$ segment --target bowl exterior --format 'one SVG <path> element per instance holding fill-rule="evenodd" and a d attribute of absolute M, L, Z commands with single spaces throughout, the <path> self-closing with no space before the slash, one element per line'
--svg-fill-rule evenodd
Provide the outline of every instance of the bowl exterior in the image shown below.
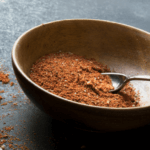
<path fill-rule="evenodd" d="M 18 64 L 16 65 L 17 61 L 13 61 L 19 56 L 14 55 L 14 51 L 18 51 L 16 47 L 13 47 L 12 54 L 12 63 L 15 74 L 18 81 L 20 85 L 24 92 L 31 101 L 41 110 L 48 114 L 52 117 L 59 120 L 67 123 L 77 128 L 84 130 L 100 132 L 117 131 L 131 129 L 146 125 L 146 124 L 150 123 L 150 106 L 132 109 L 128 108 L 129 109 L 106 108 L 102 107 L 90 106 L 67 100 L 55 95 L 40 88 L 36 85 L 32 83 L 30 79 L 21 72 L 21 66 L 18 70 Z M 105 56 L 108 61 L 108 58 L 116 57 L 116 55 L 118 59 L 121 54 L 119 50 L 116 50 L 114 57 L 112 51 L 107 52 L 99 51 L 99 50 L 91 52 L 89 48 L 89 56 L 94 53 L 97 59 L 97 54 Z M 95 40 L 91 39 L 95 36 L 99 36 L 96 30 L 94 35 L 91 30 L 95 30 L 94 26 L 93 28 L 90 28 L 90 32 L 92 34 L 92 38 L 86 39 L 89 40 L 95 44 L 98 44 L 98 38 Z M 120 33 L 120 25 L 112 23 L 112 30 L 111 36 L 113 36 L 114 29 L 117 29 Z M 52 24 L 50 23 L 46 25 L 39 27 L 39 29 L 44 28 L 44 32 L 46 33 L 46 26 L 53 26 L 53 24 L 57 24 L 57 22 Z M 107 42 L 107 40 L 103 40 L 101 46 L 105 47 L 110 46 Z M 94 25 L 98 28 L 97 24 L 94 20 L 85 21 L 88 23 Z M 79 21 L 84 28 L 84 21 L 80 20 L 75 21 L 77 27 Z M 104 24 L 104 29 L 106 28 L 106 32 L 101 31 L 105 33 L 109 32 L 106 27 L 107 23 L 107 22 L 103 21 L 102 24 Z M 15 44 L 19 45 L 26 45 L 19 39 Z M 109 37 L 109 41 L 113 43 L 113 39 L 107 34 L 103 34 L 107 37 Z M 73 25 L 74 30 L 74 20 L 70 20 L 69 24 Z M 117 43 L 115 49 L 116 49 L 121 47 L 120 43 Z M 128 45 L 127 44 L 125 39 L 121 39 L 123 44 L 125 41 L 124 45 Z M 125 58 L 126 56 L 123 49 L 122 51 Z M 131 31 L 129 27 L 127 27 L 127 31 Z M 23 36 L 27 36 L 26 39 L 29 39 L 27 34 Z M 129 46 L 133 45 L 129 41 Z M 30 30 L 29 33 L 32 34 L 32 30 Z M 143 31 L 139 31 L 139 35 Z M 65 35 L 65 39 L 67 39 L 67 35 Z M 99 49 L 99 47 L 95 47 L 95 49 Z M 138 32 L 138 31 L 133 31 L 134 33 Z M 73 36 L 69 34 L 68 37 Z M 79 44 L 83 42 L 78 41 Z M 118 63 L 116 60 L 116 67 Z M 62 21 L 62 24 L 66 23 Z M 110 29 L 111 25 L 108 25 Z M 123 27 L 125 33 L 127 33 Z M 33 34 L 35 34 L 35 30 L 34 30 Z M 121 35 L 115 35 L 118 37 Z M 86 42 L 84 41 L 84 47 Z M 80 54 L 81 50 L 80 48 L 79 52 Z M 131 51 L 130 53 L 136 53 Z M 147 45 L 142 43 L 142 44 L 146 46 Z M 114 26 L 119 26 L 118 28 Z M 72 32 L 74 34 L 77 32 Z M 129 32 L 130 36 L 132 34 Z M 84 33 L 85 36 L 88 35 Z M 84 39 L 85 38 L 81 38 L 81 40 Z M 101 58 L 105 61 L 103 57 Z M 59 21 L 58 24 L 61 24 Z M 25 65 L 25 62 L 22 63 Z M 134 46 L 132 49 L 134 50 Z M 67 28 L 64 29 L 67 30 Z M 69 29 L 72 30 L 72 28 Z M 57 49 L 57 43 L 56 46 Z M 85 53 L 85 51 L 82 52 Z M 68 23 L 67 26 L 68 28 Z M 76 37 L 79 38 L 81 37 Z M 28 48 L 28 43 L 27 46 Z"/>

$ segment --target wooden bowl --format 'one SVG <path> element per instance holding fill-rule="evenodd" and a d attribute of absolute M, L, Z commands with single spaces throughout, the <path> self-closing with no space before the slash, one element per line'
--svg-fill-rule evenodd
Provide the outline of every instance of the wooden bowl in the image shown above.
<path fill-rule="evenodd" d="M 150 123 L 150 85 L 149 81 L 134 81 L 133 85 L 140 91 L 141 99 L 141 107 L 123 108 L 115 108 L 92 106 L 86 105 L 68 100 L 53 94 L 45 90 L 30 80 L 29 75 L 30 68 L 35 61 L 40 57 L 51 52 L 57 52 L 61 50 L 63 52 L 71 52 L 75 54 L 86 56 L 88 58 L 94 58 L 98 61 L 108 65 L 113 70 L 120 73 L 124 73 L 129 75 L 142 74 L 150 74 L 150 34 L 142 30 L 133 27 L 118 23 L 100 20 L 80 19 L 75 19 L 73 20 L 65 20 L 46 23 L 31 29 L 20 36 L 15 43 L 12 50 L 12 62 L 15 74 L 20 85 L 24 92 L 37 107 L 54 118 L 65 122 L 73 126 L 84 130 L 100 132 L 115 131 L 120 131 L 139 127 Z"/>

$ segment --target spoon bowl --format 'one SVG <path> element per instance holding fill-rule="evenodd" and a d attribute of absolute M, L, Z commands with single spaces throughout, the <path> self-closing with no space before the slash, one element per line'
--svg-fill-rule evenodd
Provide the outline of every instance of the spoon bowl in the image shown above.
<path fill-rule="evenodd" d="M 108 75 L 110 78 L 112 82 L 112 84 L 114 88 L 114 90 L 110 90 L 111 93 L 112 91 L 112 93 L 120 91 L 125 85 L 126 83 L 132 80 L 145 80 L 150 81 L 150 76 L 146 75 L 129 76 L 125 75 L 126 74 L 116 73 L 100 73 L 103 75 Z"/>

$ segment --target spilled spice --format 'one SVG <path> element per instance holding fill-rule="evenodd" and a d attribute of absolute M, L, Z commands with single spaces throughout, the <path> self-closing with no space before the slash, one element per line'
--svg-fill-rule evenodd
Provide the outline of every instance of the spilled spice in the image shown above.
<path fill-rule="evenodd" d="M 10 131 L 14 129 L 14 127 L 13 126 L 9 126 L 4 128 L 6 131 Z"/>
<path fill-rule="evenodd" d="M 5 102 L 0 105 L 2 106 L 7 105 L 7 102 Z"/>
<path fill-rule="evenodd" d="M 16 102 L 14 103 L 13 104 L 13 105 L 18 106 L 18 103 Z"/>
<path fill-rule="evenodd" d="M 0 82 L 1 80 L 3 84 L 7 84 L 10 80 L 8 76 L 10 75 L 8 74 L 6 74 L 1 71 L 0 72 Z"/>
<path fill-rule="evenodd" d="M 0 93 L 4 93 L 4 90 L 1 90 Z"/>
<path fill-rule="evenodd" d="M 10 82 L 10 86 L 13 86 L 14 84 L 14 82 Z"/>
<path fill-rule="evenodd" d="M 16 98 L 16 96 L 14 95 L 11 97 Z"/>
<path fill-rule="evenodd" d="M 10 135 L 9 136 L 10 131 L 14 130 L 14 126 L 5 126 L 5 128 L 4 126 L 2 130 L 0 127 L 0 150 L 4 150 L 8 148 L 11 149 L 15 150 L 19 149 L 24 150 L 29 150 L 28 146 L 27 148 L 25 141 L 24 144 L 14 144 L 18 141 L 22 141 L 20 139 L 14 136 Z M 9 78 L 9 74 L 7 74 L 2 71 L 1 72 L 1 67 L 0 69 L 0 82 L 1 80 L 3 84 L 8 84 L 10 80 Z M 13 103 L 13 106 L 18 106 L 18 103 L 14 101 L 17 97 L 12 94 L 11 93 L 13 100 L 13 101 L 11 101 L 0 103 L 0 107 L 3 109 L 2 105 L 3 106 L 4 106 L 8 104 L 9 103 Z M 11 117 L 9 113 L 6 115 L 3 114 L 1 117 L 0 115 L 0 120 L 3 120 L 3 118 L 9 115 L 9 117 Z M 10 86 L 13 86 L 14 84 L 14 82 L 10 82 Z M 3 90 L 1 90 L 0 93 L 5 93 L 5 91 Z M 0 100 L 4 99 L 3 98 L 0 94 Z M 6 124 L 6 122 L 3 122 L 3 124 Z M 1 100 L 0 102 L 2 102 Z M 15 108 L 14 110 L 16 110 Z"/>
<path fill-rule="evenodd" d="M 31 69 L 30 78 L 37 84 L 48 91 L 61 97 L 84 104 L 99 106 L 112 107 L 132 107 L 139 106 L 139 93 L 136 93 L 134 88 L 132 87 L 130 83 L 127 83 L 125 87 L 117 94 L 109 93 L 109 90 L 113 89 L 110 77 L 106 75 L 101 75 L 102 72 L 110 72 L 110 70 L 107 66 L 100 63 L 93 59 L 87 59 L 81 56 L 75 55 L 71 53 L 52 53 L 54 54 L 49 54 L 42 57 L 36 61 L 33 65 Z"/>
<path fill-rule="evenodd" d="M 9 148 L 13 148 L 13 145 L 11 144 L 9 144 Z"/>
<path fill-rule="evenodd" d="M 30 149 L 26 146 L 24 145 L 27 143 L 21 144 L 13 144 L 17 141 L 22 141 L 20 139 L 15 137 L 11 135 L 9 135 L 9 132 L 15 128 L 12 126 L 7 126 L 9 127 L 4 127 L 3 130 L 0 130 L 0 148 L 2 148 L 2 150 L 5 150 L 7 144 L 8 146 L 8 147 L 14 150 L 20 149 L 23 150 L 28 150 Z"/>

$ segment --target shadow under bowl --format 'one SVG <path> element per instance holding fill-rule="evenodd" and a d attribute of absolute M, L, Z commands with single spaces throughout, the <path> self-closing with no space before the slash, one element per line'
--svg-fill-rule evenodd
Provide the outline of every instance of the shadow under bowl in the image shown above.
<path fill-rule="evenodd" d="M 20 36 L 15 43 L 12 50 L 12 63 L 15 74 L 20 85 L 24 92 L 37 107 L 54 118 L 65 122 L 73 126 L 84 130 L 100 132 L 118 131 L 136 128 L 150 123 L 150 105 L 142 103 L 140 107 L 124 108 L 115 108 L 92 106 L 86 105 L 71 101 L 53 94 L 45 90 L 30 80 L 29 75 L 30 69 L 33 63 L 40 57 L 46 54 L 59 51 L 66 52 L 70 52 L 90 58 L 94 58 L 98 61 L 103 63 L 109 66 L 111 70 L 115 70 L 117 72 L 130 75 L 139 73 L 140 74 L 149 74 L 150 70 L 150 35 L 145 31 L 133 27 L 118 23 L 100 20 L 80 19 L 76 19 L 72 20 L 65 20 L 46 23 L 31 29 Z M 140 81 L 136 84 L 139 91 L 140 89 L 140 94 L 145 96 L 145 99 L 148 103 L 149 99 L 150 87 L 147 82 L 142 85 Z"/>

